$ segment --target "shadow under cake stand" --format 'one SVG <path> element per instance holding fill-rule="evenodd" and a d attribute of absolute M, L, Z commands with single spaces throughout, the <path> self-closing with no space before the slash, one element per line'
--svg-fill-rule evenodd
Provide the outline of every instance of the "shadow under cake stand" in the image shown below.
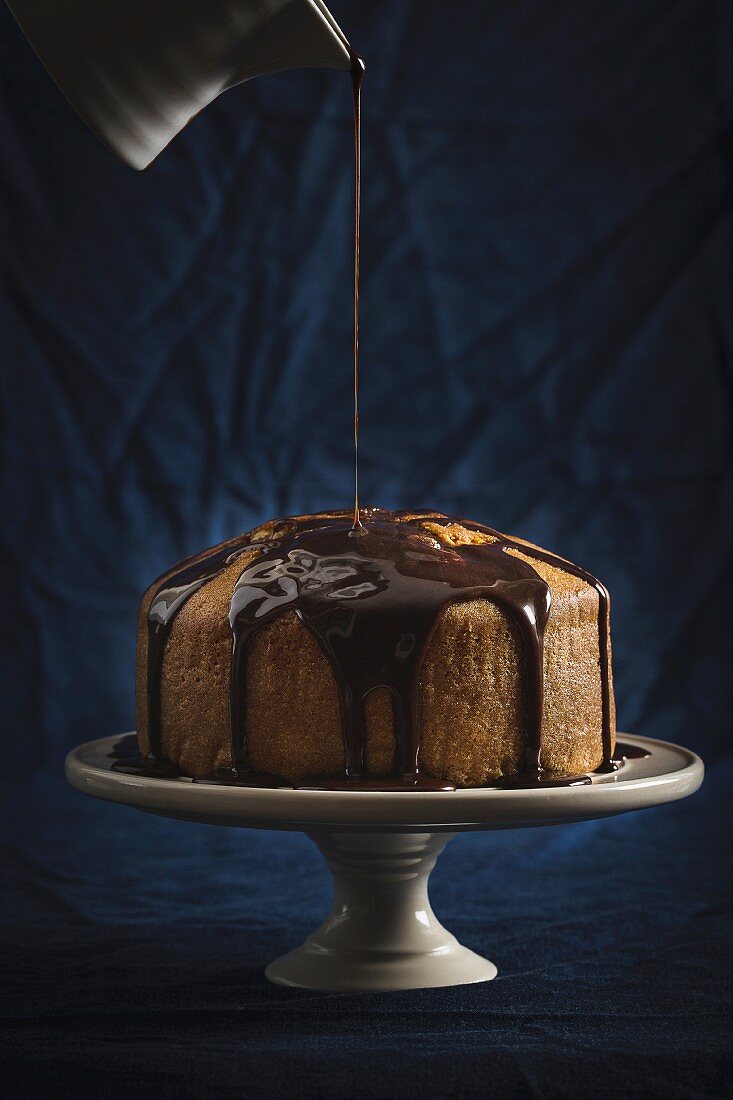
<path fill-rule="evenodd" d="M 204 823 L 251 828 L 304 831 L 318 845 L 333 875 L 335 889 L 332 910 L 322 925 L 301 946 L 271 963 L 265 971 L 270 981 L 289 986 L 338 991 L 409 989 L 490 981 L 497 973 L 496 965 L 461 945 L 436 919 L 428 899 L 428 879 L 439 855 L 457 832 L 542 826 L 582 821 L 650 807 L 684 798 L 699 789 L 704 773 L 702 761 L 691 751 L 663 741 L 623 735 L 624 742 L 649 752 L 649 757 L 630 759 L 615 773 L 594 776 L 590 785 L 512 790 L 487 788 L 447 791 L 333 791 L 240 787 L 184 778 L 164 779 L 133 775 L 113 770 L 113 752 L 120 736 L 91 741 L 71 751 L 66 760 L 66 776 L 71 785 L 84 793 L 161 816 Z"/>

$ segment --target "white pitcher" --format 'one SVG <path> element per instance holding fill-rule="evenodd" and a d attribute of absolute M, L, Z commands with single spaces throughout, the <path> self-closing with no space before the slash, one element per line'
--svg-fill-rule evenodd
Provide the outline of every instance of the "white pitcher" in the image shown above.
<path fill-rule="evenodd" d="M 318 67 L 349 70 L 352 63 L 348 42 L 322 0 L 7 0 L 10 8 L 39 57 L 66 97 L 91 129 L 126 162 L 137 169 L 145 168 L 192 118 L 223 91 L 254 76 L 294 67 Z"/>

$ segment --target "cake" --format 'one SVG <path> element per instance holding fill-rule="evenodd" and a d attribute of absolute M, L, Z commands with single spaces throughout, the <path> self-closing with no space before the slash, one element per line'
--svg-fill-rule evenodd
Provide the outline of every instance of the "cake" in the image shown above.
<path fill-rule="evenodd" d="M 138 738 L 142 757 L 166 760 L 190 777 L 229 776 L 231 781 L 257 781 L 258 776 L 303 786 L 420 785 L 471 787 L 511 780 L 544 781 L 592 772 L 612 760 L 615 742 L 608 595 L 602 584 L 579 567 L 534 545 L 479 524 L 433 512 L 394 512 L 365 508 L 358 528 L 346 511 L 276 520 L 180 563 L 157 580 L 144 594 L 139 614 L 137 674 Z"/>

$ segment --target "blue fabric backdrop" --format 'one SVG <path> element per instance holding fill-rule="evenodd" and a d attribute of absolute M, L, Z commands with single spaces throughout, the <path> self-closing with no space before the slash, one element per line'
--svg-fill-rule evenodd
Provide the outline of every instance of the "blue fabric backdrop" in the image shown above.
<path fill-rule="evenodd" d="M 362 497 L 383 506 L 432 507 L 469 516 L 549 546 L 602 576 L 612 592 L 615 677 L 620 728 L 685 743 L 707 758 L 707 785 L 690 803 L 600 824 L 457 840 L 435 880 L 436 908 L 468 943 L 497 960 L 503 977 L 477 989 L 356 998 L 283 993 L 264 984 L 262 965 L 311 929 L 326 905 L 326 873 L 304 839 L 165 823 L 85 800 L 64 787 L 60 763 L 74 743 L 132 727 L 135 605 L 144 586 L 172 561 L 274 515 L 349 504 L 351 491 L 350 252 L 352 177 L 349 80 L 340 73 L 298 72 L 266 77 L 225 94 L 142 175 L 119 164 L 86 130 L 51 83 L 5 8 L 0 9 L 0 162 L 2 437 L 0 549 L 4 810 L 1 874 L 12 899 L 4 914 L 4 1083 L 13 1095 L 185 1096 L 232 1095 L 570 1095 L 721 1096 L 730 1093 L 730 847 L 730 562 L 733 539 L 731 436 L 733 153 L 733 24 L 730 4 L 701 0 L 442 1 L 334 0 L 333 11 L 368 64 L 364 98 Z"/>

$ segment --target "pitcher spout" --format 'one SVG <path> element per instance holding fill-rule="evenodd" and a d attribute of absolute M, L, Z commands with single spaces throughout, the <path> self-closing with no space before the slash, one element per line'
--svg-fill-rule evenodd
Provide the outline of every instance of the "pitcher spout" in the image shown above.
<path fill-rule="evenodd" d="M 76 111 L 101 140 L 128 164 L 137 169 L 146 168 L 188 122 L 223 91 L 253 77 L 289 68 L 313 67 L 349 70 L 353 61 L 348 42 L 322 0 L 170 0 L 24 0 L 6 1 L 38 56 Z"/>

